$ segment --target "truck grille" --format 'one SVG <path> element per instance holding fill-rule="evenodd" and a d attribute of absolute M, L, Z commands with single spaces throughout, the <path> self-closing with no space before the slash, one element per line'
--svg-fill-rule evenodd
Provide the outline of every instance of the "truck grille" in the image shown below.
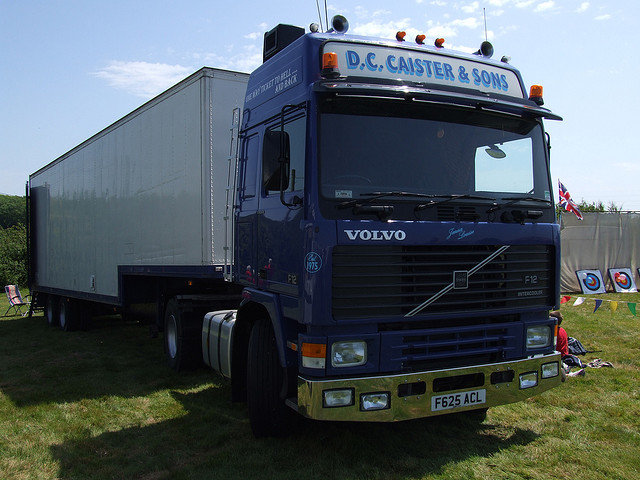
<path fill-rule="evenodd" d="M 495 317 L 493 321 L 507 321 L 507 323 L 482 323 L 475 325 L 461 325 L 454 321 L 440 328 L 429 328 L 418 330 L 385 331 L 381 333 L 381 351 L 385 353 L 382 362 L 385 370 L 405 372 L 449 368 L 506 361 L 517 358 L 520 353 L 523 334 L 523 323 L 508 321 L 512 319 Z M 487 322 L 491 319 L 482 319 Z"/>
<path fill-rule="evenodd" d="M 454 271 L 469 271 L 496 252 L 501 246 L 391 246 L 348 246 L 335 246 L 333 253 L 332 313 L 335 319 L 379 318 L 404 316 L 452 284 Z M 468 288 L 451 289 L 418 313 L 415 318 L 466 313 L 476 315 L 513 308 L 546 307 L 554 304 L 554 247 L 541 245 L 524 246 L 516 245 L 509 248 L 468 277 Z"/>

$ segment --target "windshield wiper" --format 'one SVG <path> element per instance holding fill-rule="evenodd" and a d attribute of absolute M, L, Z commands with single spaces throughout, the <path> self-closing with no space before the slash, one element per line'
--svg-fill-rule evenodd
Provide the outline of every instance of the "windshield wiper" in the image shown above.
<path fill-rule="evenodd" d="M 534 197 L 528 196 L 522 196 L 520 197 L 509 198 L 510 200 L 502 204 L 495 204 L 488 209 L 485 213 L 491 213 L 503 208 L 521 201 L 530 201 L 535 202 L 544 203 L 551 206 L 551 201 Z M 506 201 L 506 198 L 501 199 Z"/>
<path fill-rule="evenodd" d="M 336 208 L 362 207 L 363 206 L 369 204 L 378 199 L 386 197 L 410 197 L 429 198 L 433 198 L 435 195 L 398 191 L 389 191 L 385 192 L 369 192 L 360 194 L 361 196 L 370 197 L 365 199 L 353 199 L 342 202 L 336 205 Z"/>
<path fill-rule="evenodd" d="M 470 194 L 456 194 L 446 195 L 426 195 L 427 197 L 432 198 L 441 198 L 441 200 L 433 200 L 428 203 L 419 205 L 418 204 L 415 208 L 416 211 L 422 210 L 454 200 L 463 199 L 472 199 L 489 200 L 495 202 L 496 198 L 485 196 Z"/>

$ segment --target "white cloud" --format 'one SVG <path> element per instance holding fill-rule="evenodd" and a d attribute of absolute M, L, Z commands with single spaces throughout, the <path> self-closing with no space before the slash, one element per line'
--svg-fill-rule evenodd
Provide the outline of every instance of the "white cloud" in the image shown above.
<path fill-rule="evenodd" d="M 398 31 L 405 31 L 409 34 L 411 22 L 410 17 L 396 21 L 392 21 L 384 23 L 381 23 L 373 21 L 363 24 L 355 25 L 350 29 L 350 33 L 361 35 L 379 37 L 393 39 Z"/>
<path fill-rule="evenodd" d="M 260 39 L 263 38 L 264 33 L 268 31 L 268 25 L 265 23 L 261 23 L 258 27 L 258 31 L 247 33 L 249 34 L 244 35 L 244 38 L 252 40 Z"/>
<path fill-rule="evenodd" d="M 251 45 L 244 48 L 243 54 L 239 55 L 235 55 L 228 60 L 223 68 L 243 72 L 250 73 L 263 63 L 263 58 L 262 45 Z M 212 67 L 215 64 L 211 64 Z"/>
<path fill-rule="evenodd" d="M 515 5 L 518 8 L 526 8 L 533 4 L 535 0 L 520 0 L 522 1 L 517 1 Z"/>
<path fill-rule="evenodd" d="M 589 2 L 583 2 L 578 8 L 576 11 L 578 12 L 576 13 L 582 13 L 586 11 L 589 8 L 590 4 Z"/>
<path fill-rule="evenodd" d="M 611 16 L 610 14 L 605 14 L 595 17 L 595 20 L 599 21 L 608 20 L 612 17 Z"/>
<path fill-rule="evenodd" d="M 551 9 L 555 6 L 555 2 L 552 0 L 548 0 L 550 1 L 543 2 L 537 5 L 535 9 L 533 10 L 536 12 L 541 12 L 546 11 Z"/>
<path fill-rule="evenodd" d="M 140 61 L 112 61 L 109 65 L 93 73 L 96 77 L 106 80 L 109 86 L 123 90 L 140 97 L 151 98 L 183 79 L 195 71 L 192 67 L 177 65 L 171 65 L 159 63 L 151 63 Z"/>
<path fill-rule="evenodd" d="M 455 26 L 459 26 L 472 29 L 478 28 L 480 25 L 480 23 L 478 19 L 474 17 L 469 17 L 465 19 L 458 19 L 451 22 L 451 25 Z"/>
<path fill-rule="evenodd" d="M 461 7 L 462 12 L 470 14 L 478 10 L 479 6 L 479 2 L 475 1 L 470 4 Z"/>
<path fill-rule="evenodd" d="M 373 17 L 377 17 L 391 14 L 392 12 L 388 10 L 380 9 L 375 11 L 374 11 L 372 15 Z"/>

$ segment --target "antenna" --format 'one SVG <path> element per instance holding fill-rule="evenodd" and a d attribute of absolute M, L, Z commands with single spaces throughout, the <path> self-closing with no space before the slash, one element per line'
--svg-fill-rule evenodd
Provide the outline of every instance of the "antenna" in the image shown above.
<path fill-rule="evenodd" d="M 316 3 L 319 17 L 320 27 L 320 31 L 322 32 L 324 30 L 322 22 L 322 16 L 320 11 L 319 0 L 316 0 Z"/>
<path fill-rule="evenodd" d="M 326 0 L 324 0 L 325 12 L 325 17 L 327 28 L 328 30 L 329 28 L 329 24 L 328 15 L 327 4 Z"/>
<path fill-rule="evenodd" d="M 485 41 L 488 41 L 487 27 L 486 16 L 486 10 L 483 6 L 484 25 L 485 29 Z"/>

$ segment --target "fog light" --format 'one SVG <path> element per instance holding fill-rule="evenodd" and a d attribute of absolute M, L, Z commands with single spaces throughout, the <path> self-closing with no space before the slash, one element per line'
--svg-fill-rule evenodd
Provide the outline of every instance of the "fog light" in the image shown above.
<path fill-rule="evenodd" d="M 364 394 L 360 395 L 360 407 L 361 411 L 370 411 L 381 410 L 390 408 L 390 396 L 389 392 L 379 392 L 377 393 L 372 393 Z"/>
<path fill-rule="evenodd" d="M 331 349 L 331 362 L 332 366 L 337 368 L 358 366 L 366 363 L 367 359 L 367 345 L 365 341 L 340 341 L 332 344 Z"/>
<path fill-rule="evenodd" d="M 528 327 L 526 333 L 526 345 L 527 349 L 535 349 L 542 348 L 550 346 L 553 338 L 552 333 L 551 327 L 546 325 L 542 326 L 538 326 Z"/>
<path fill-rule="evenodd" d="M 531 388 L 537 386 L 538 382 L 538 372 L 529 372 L 522 374 L 521 373 L 519 377 L 520 385 L 520 389 L 524 389 Z"/>
<path fill-rule="evenodd" d="M 327 390 L 323 391 L 323 407 L 328 408 L 350 406 L 354 404 L 354 389 L 337 389 L 335 390 Z"/>
<path fill-rule="evenodd" d="M 553 362 L 551 363 L 543 364 L 542 367 L 542 377 L 543 379 L 555 377 L 559 375 L 559 367 L 558 362 Z"/>

